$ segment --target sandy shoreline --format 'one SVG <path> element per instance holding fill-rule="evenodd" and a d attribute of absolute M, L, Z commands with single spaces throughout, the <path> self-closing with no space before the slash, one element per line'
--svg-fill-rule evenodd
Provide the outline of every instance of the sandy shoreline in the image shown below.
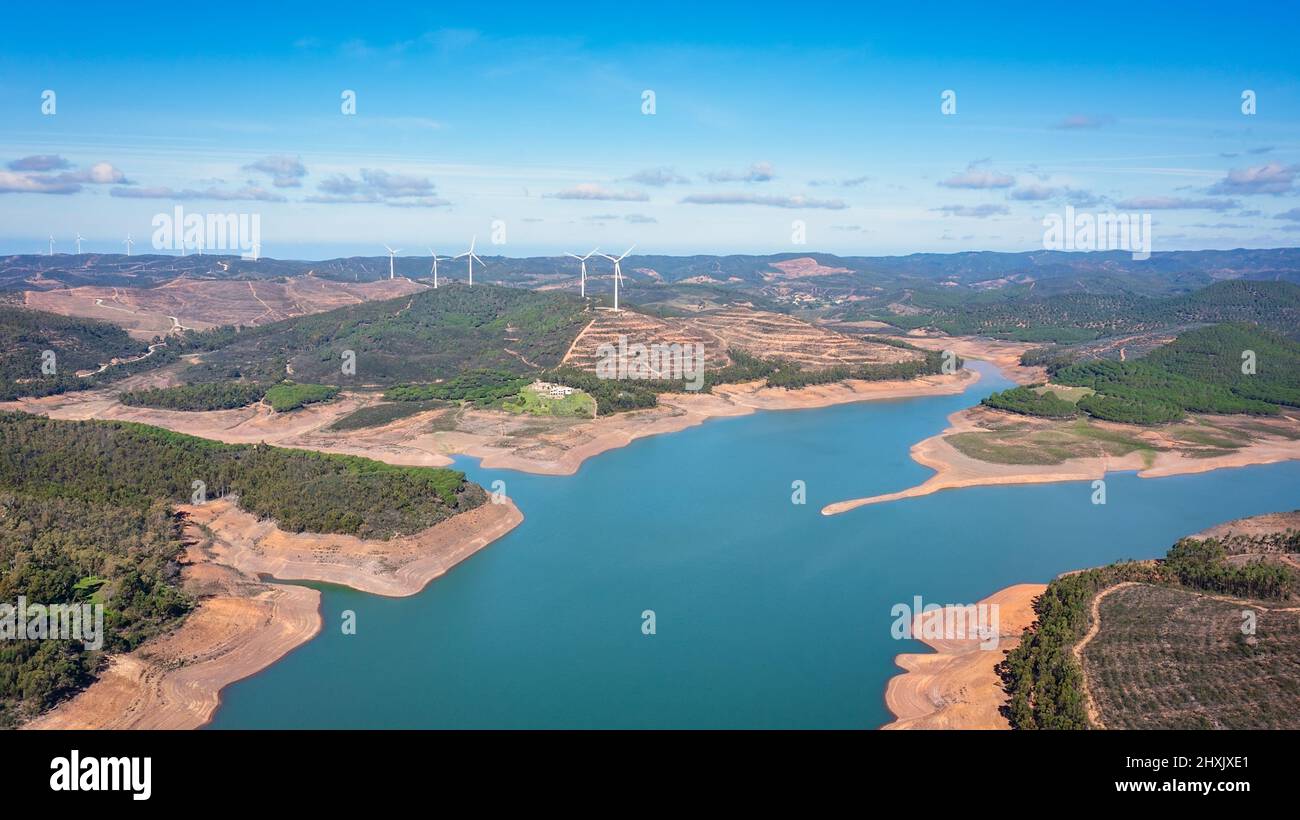
<path fill-rule="evenodd" d="M 853 381 L 791 390 L 765 387 L 759 382 L 718 386 L 709 394 L 662 394 L 659 407 L 591 419 L 555 419 L 513 415 L 505 412 L 467 409 L 456 412 L 456 429 L 431 429 L 431 423 L 451 411 L 432 410 L 379 427 L 336 432 L 326 428 L 358 408 L 378 403 L 376 394 L 346 393 L 335 401 L 306 407 L 287 413 L 276 413 L 263 405 L 220 411 L 171 411 L 124 406 L 116 398 L 121 391 L 169 381 L 171 375 L 165 370 L 132 379 L 112 388 L 2 403 L 0 409 L 25 411 L 58 419 L 120 420 L 142 423 L 228 443 L 256 443 L 367 457 L 394 464 L 437 467 L 451 465 L 454 454 L 479 458 L 483 467 L 549 475 L 572 475 L 585 460 L 644 437 L 681 431 L 714 418 L 748 415 L 761 410 L 797 410 L 866 401 L 960 394 L 980 379 L 977 371 L 963 369 L 956 374 L 926 376 L 911 380 Z"/>
<path fill-rule="evenodd" d="M 1017 584 L 994 593 L 978 603 L 999 606 L 999 646 L 995 649 L 981 649 L 979 637 L 960 639 L 920 639 L 935 652 L 899 654 L 894 662 L 905 671 L 889 680 L 885 695 L 886 706 L 896 719 L 881 729 L 1010 729 L 1009 723 L 999 710 L 1007 699 L 994 667 L 1003 660 L 1005 652 L 1017 647 L 1024 629 L 1034 622 L 1033 600 L 1047 588 L 1042 584 Z M 941 612 L 918 615 L 913 634 L 919 635 L 926 619 L 943 616 Z"/>
<path fill-rule="evenodd" d="M 411 596 L 459 562 L 518 525 L 523 516 L 513 504 L 487 504 L 412 536 L 379 543 L 347 536 L 288 533 L 245 512 L 228 499 L 178 508 L 189 516 L 191 537 L 212 537 L 206 549 L 192 555 L 182 575 L 187 588 L 202 596 L 194 612 L 172 633 L 153 639 L 132 653 L 113 657 L 99 679 L 81 693 L 27 724 L 26 728 L 198 728 L 211 720 L 225 686 L 260 671 L 316 635 L 320 631 L 319 593 L 308 588 L 267 582 L 258 578 L 336 583 L 377 595 Z M 127 407 L 115 398 L 124 390 L 174 383 L 172 367 L 125 380 L 110 388 L 0 404 L 0 408 L 36 413 L 59 419 L 109 419 L 139 422 L 228 443 L 259 443 L 364 456 L 404 466 L 446 466 L 456 452 L 480 458 L 483 466 L 554 475 L 572 474 L 589 458 L 647 436 L 679 431 L 715 418 L 753 414 L 761 410 L 795 410 L 853 402 L 958 394 L 979 380 L 975 371 L 894 381 L 856 381 L 792 390 L 768 388 L 757 382 L 718 387 L 713 393 L 664 395 L 658 408 L 591 420 L 560 420 L 539 432 L 527 428 L 539 420 L 485 411 L 467 411 L 470 430 L 428 430 L 436 410 L 380 427 L 336 433 L 325 429 L 342 416 L 378 401 L 375 395 L 347 394 L 336 401 L 278 415 L 262 404 L 230 411 L 186 412 Z"/>
<path fill-rule="evenodd" d="M 1267 464 L 1300 459 L 1300 439 L 1289 440 L 1273 438 L 1255 441 L 1229 453 L 1207 457 L 1191 458 L 1172 451 L 1155 452 L 1149 459 L 1137 450 L 1122 456 L 1105 456 L 1073 458 L 1054 465 L 1007 464 L 983 461 L 964 454 L 945 439 L 949 435 L 980 431 L 979 416 L 980 408 L 970 408 L 953 413 L 948 419 L 949 426 L 940 433 L 914 444 L 910 452 L 914 461 L 934 470 L 935 474 L 919 484 L 896 492 L 835 502 L 822 508 L 822 515 L 837 515 L 863 506 L 928 495 L 943 490 L 979 486 L 1088 481 L 1104 478 L 1111 471 L 1135 471 L 1141 479 L 1201 473 L 1220 469 Z M 1100 426 L 1120 429 L 1125 426 L 1106 423 Z"/>
<path fill-rule="evenodd" d="M 996 366 L 1005 377 L 1021 385 L 1047 381 L 1046 369 L 1042 367 L 1027 367 L 1020 364 L 1021 354 L 1037 346 L 1026 343 L 971 337 L 909 335 L 906 340 L 915 346 L 934 351 L 951 350 L 964 359 L 972 359 L 986 361 Z"/>
<path fill-rule="evenodd" d="M 458 452 L 481 459 L 481 467 L 554 475 L 574 475 L 585 460 L 644 437 L 675 432 L 697 426 L 710 419 L 749 415 L 759 411 L 812 409 L 848 403 L 956 394 L 964 391 L 980 379 L 977 371 L 963 370 L 954 375 L 927 376 L 915 380 L 855 381 L 790 390 L 764 387 L 761 382 L 721 385 L 708 394 L 661 394 L 659 407 L 596 419 L 571 428 L 558 436 L 514 446 L 481 439 L 462 443 Z"/>
<path fill-rule="evenodd" d="M 23 726 L 30 729 L 193 729 L 211 722 L 224 687 L 258 673 L 321 632 L 320 593 L 312 588 L 258 580 L 269 575 L 282 579 L 335 583 L 378 595 L 407 596 L 420 592 L 428 583 L 518 525 L 523 516 L 512 502 L 486 503 L 414 535 L 383 541 L 369 541 L 350 536 L 290 533 L 239 509 L 230 499 L 178 508 L 189 517 L 186 533 L 191 540 L 182 569 L 182 588 L 200 599 L 194 611 L 172 632 L 153 638 L 131 653 L 111 657 L 99 678 L 86 689 Z"/>
<path fill-rule="evenodd" d="M 177 506 L 193 523 L 207 527 L 213 533 L 213 561 L 253 577 L 270 576 L 279 580 L 333 583 L 376 595 L 403 597 L 419 593 L 428 583 L 518 525 L 524 517 L 509 499 L 497 504 L 490 501 L 414 535 L 395 537 L 386 541 L 369 540 L 347 535 L 287 532 L 223 499 L 198 506 Z"/>

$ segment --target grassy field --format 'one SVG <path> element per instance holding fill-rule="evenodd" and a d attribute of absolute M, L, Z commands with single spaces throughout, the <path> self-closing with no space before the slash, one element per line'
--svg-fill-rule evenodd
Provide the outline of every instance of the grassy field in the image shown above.
<path fill-rule="evenodd" d="M 286 383 L 275 385 L 267 390 L 264 398 L 276 412 L 288 412 L 312 403 L 316 403 L 330 400 L 340 392 L 338 388 L 326 385 Z"/>
<path fill-rule="evenodd" d="M 1190 417 L 1182 422 L 1142 427 L 1108 424 L 1089 418 L 1053 420 L 998 413 L 980 419 L 981 430 L 951 434 L 945 439 L 958 450 L 969 457 L 993 463 L 1020 465 L 1057 465 L 1069 459 L 1106 456 L 1121 457 L 1136 451 L 1141 452 L 1148 467 L 1158 452 L 1171 450 L 1192 458 L 1206 458 L 1229 454 L 1265 436 L 1295 440 L 1297 436 L 1295 425 L 1283 417 L 1272 425 L 1244 416 L 1220 417 Z M 1001 422 L 1010 417 L 1021 421 Z"/>
<path fill-rule="evenodd" d="M 1053 393 L 1060 399 L 1074 403 L 1085 396 L 1091 395 L 1095 392 L 1092 388 L 1082 387 L 1075 387 L 1052 384 L 1048 384 L 1033 388 L 1036 393 L 1043 394 L 1049 392 Z"/>
<path fill-rule="evenodd" d="M 434 400 L 398 402 L 386 402 L 359 409 L 337 420 L 326 429 L 334 431 L 343 431 L 378 427 L 430 410 L 447 406 L 446 402 Z"/>
<path fill-rule="evenodd" d="M 1300 617 L 1296 611 L 1276 611 L 1277 604 L 1268 604 L 1269 612 L 1257 608 L 1254 639 L 1242 633 L 1244 606 L 1187 590 L 1141 584 L 1113 591 L 1100 602 L 1101 630 L 1083 651 L 1084 665 L 1096 705 L 1107 728 L 1154 729 L 1300 729 L 1300 666 Z"/>
<path fill-rule="evenodd" d="M 503 401 L 501 407 L 510 412 L 544 416 L 591 418 L 596 414 L 595 399 L 579 389 L 569 396 L 555 398 L 526 387 L 515 396 Z"/>
<path fill-rule="evenodd" d="M 1085 420 L 1074 420 L 1028 430 L 1018 424 L 994 430 L 965 432 L 947 436 L 946 440 L 962 453 L 972 458 L 993 463 L 1023 465 L 1057 465 L 1073 458 L 1095 457 L 1103 455 L 1119 457 L 1138 450 L 1154 453 L 1156 448 L 1137 436 L 1101 428 Z"/>

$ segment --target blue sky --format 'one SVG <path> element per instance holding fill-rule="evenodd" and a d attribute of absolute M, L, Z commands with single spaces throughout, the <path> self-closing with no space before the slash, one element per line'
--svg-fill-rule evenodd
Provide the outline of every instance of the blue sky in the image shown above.
<path fill-rule="evenodd" d="M 807 250 L 866 255 L 1041 248 L 1044 217 L 1065 207 L 1152 213 L 1154 249 L 1294 246 L 1300 230 L 1300 60 L 1296 59 L 1297 12 L 1283 4 L 1178 4 L 1162 14 L 1128 3 L 852 7 L 842 4 L 651 4 L 647 9 L 573 4 L 279 4 L 226 14 L 206 4 L 140 4 L 101 12 L 55 2 L 8 9 L 0 44 L 0 252 L 38 252 L 52 232 L 64 252 L 80 230 L 86 250 L 117 251 L 123 236 L 148 237 L 152 217 L 180 205 L 188 211 L 260 213 L 264 255 L 313 258 L 383 251 L 379 244 L 460 252 L 474 233 L 489 253 L 523 255 L 635 244 L 644 253 L 762 253 Z M 956 115 L 941 114 L 940 94 L 956 91 Z M 356 92 L 356 115 L 340 113 L 343 90 Z M 1241 113 L 1244 89 L 1256 92 L 1257 114 Z M 56 91 L 56 114 L 40 111 L 45 89 Z M 505 244 L 489 244 L 494 219 L 505 225 Z M 642 114 L 642 93 L 655 92 L 655 114 Z M 806 227 L 806 245 L 791 242 L 796 219 Z"/>

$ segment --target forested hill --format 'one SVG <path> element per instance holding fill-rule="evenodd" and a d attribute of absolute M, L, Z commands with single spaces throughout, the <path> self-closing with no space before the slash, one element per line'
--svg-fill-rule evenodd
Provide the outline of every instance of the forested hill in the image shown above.
<path fill-rule="evenodd" d="M 46 395 L 92 385 L 103 378 L 92 380 L 77 376 L 77 371 L 93 371 L 116 359 L 129 359 L 142 356 L 147 352 L 147 345 L 133 339 L 122 329 L 113 324 L 0 305 L 0 400 L 8 400 L 23 395 Z M 111 368 L 103 375 L 116 375 L 124 370 Z"/>
<path fill-rule="evenodd" d="M 1068 418 L 1080 413 L 1110 421 L 1145 424 L 1175 421 L 1187 413 L 1212 413 L 1276 415 L 1285 407 L 1300 407 L 1300 344 L 1250 324 L 1223 324 L 1188 331 L 1143 358 L 1128 361 L 1098 360 L 1073 363 L 1057 362 L 1047 367 L 1052 383 L 1091 391 L 1073 402 L 1062 399 L 1049 389 L 1020 387 L 990 395 L 982 403 L 997 409 L 1055 418 Z"/>
<path fill-rule="evenodd" d="M 99 503 L 137 505 L 160 501 L 179 503 L 191 501 L 195 481 L 202 481 L 209 498 L 236 493 L 241 507 L 288 530 L 351 534 L 374 539 L 413 533 L 484 502 L 487 494 L 458 471 L 421 467 L 400 467 L 359 457 L 319 453 L 259 445 L 224 444 L 135 423 L 112 421 L 60 421 L 23 413 L 0 413 L 0 487 L 43 497 L 55 496 Z"/>
<path fill-rule="evenodd" d="M 0 603 L 15 605 L 19 595 L 34 604 L 101 603 L 105 609 L 105 642 L 100 651 L 84 651 L 80 641 L 0 641 L 0 729 L 20 723 L 91 682 L 103 653 L 127 651 L 174 625 L 194 604 L 179 588 L 178 556 L 182 549 L 181 527 L 170 507 L 195 500 L 196 481 L 203 482 L 209 500 L 225 493 L 238 494 L 240 506 L 289 530 L 381 537 L 418 531 L 486 502 L 486 493 L 455 470 L 391 466 L 366 459 L 254 445 L 228 445 L 128 422 L 60 421 L 22 413 L 0 413 Z"/>
<path fill-rule="evenodd" d="M 983 335 L 1027 341 L 1082 342 L 1103 337 L 1204 324 L 1230 322 L 1252 322 L 1293 337 L 1300 334 L 1300 285 L 1284 281 L 1228 280 L 1177 296 L 1153 297 L 1113 290 L 1040 296 L 1031 291 L 993 293 L 977 298 L 936 297 L 913 293 L 910 315 L 884 317 L 901 326 L 932 326 L 950 333 Z"/>
<path fill-rule="evenodd" d="M 848 286 L 915 286 L 925 282 L 973 285 L 1006 279 L 1042 282 L 1041 290 L 1055 292 L 1084 283 L 1109 292 L 1168 292 L 1170 288 L 1186 290 L 1229 278 L 1264 280 L 1300 278 L 1300 248 L 1156 251 L 1147 260 L 1134 260 L 1127 251 L 1071 252 L 1062 251 L 923 253 L 895 256 L 841 255 L 811 251 L 762 255 L 745 254 L 672 256 L 639 253 L 629 256 L 622 267 L 631 284 L 642 279 L 635 271 L 654 271 L 655 281 L 671 284 L 703 277 L 752 290 L 779 276 L 781 264 L 798 259 L 810 259 L 827 268 L 842 271 L 837 278 Z M 390 276 L 387 256 L 344 257 L 319 261 L 270 258 L 244 259 L 236 255 L 80 254 L 16 254 L 0 258 L 0 292 L 88 284 L 128 287 L 152 287 L 181 277 L 243 280 L 312 275 L 337 281 L 373 281 Z M 475 275 L 478 281 L 533 286 L 551 278 L 575 279 L 576 263 L 566 256 L 524 257 L 490 256 L 484 251 L 486 266 Z M 395 257 L 396 276 L 428 278 L 429 256 L 406 255 Z M 464 266 L 447 265 L 443 274 L 448 280 L 462 277 Z M 609 273 L 603 262 L 590 266 L 592 273 Z"/>
<path fill-rule="evenodd" d="M 1122 562 L 1059 576 L 1034 603 L 1037 621 L 1025 630 L 1018 646 L 997 667 L 1010 701 L 1002 710 L 1016 729 L 1090 729 L 1083 671 L 1072 650 L 1089 630 L 1091 602 L 1103 591 L 1126 581 L 1166 591 L 1177 604 L 1171 608 L 1135 607 L 1100 624 L 1102 633 L 1131 631 L 1134 624 L 1156 625 L 1160 645 L 1153 647 L 1167 663 L 1161 676 L 1152 676 L 1151 654 L 1137 652 L 1122 660 L 1132 664 L 1123 677 L 1100 674 L 1091 684 L 1111 693 L 1141 728 L 1257 728 L 1295 725 L 1296 676 L 1294 629 L 1267 632 L 1269 644 L 1252 645 L 1244 634 L 1232 639 L 1169 641 L 1169 636 L 1206 636 L 1249 605 L 1262 614 L 1300 595 L 1300 573 L 1276 554 L 1300 551 L 1300 531 L 1231 538 L 1185 538 L 1175 544 L 1162 561 Z M 1195 605 L 1210 599 L 1199 593 L 1267 601 L 1269 606 L 1220 602 L 1229 612 L 1211 625 Z M 1281 607 L 1278 615 L 1293 623 L 1294 614 Z"/>
<path fill-rule="evenodd" d="M 205 356 L 205 363 L 187 372 L 189 381 L 213 381 L 241 377 L 270 382 L 290 375 L 296 380 L 344 386 L 437 381 L 473 369 L 492 369 L 524 374 L 557 365 L 578 333 L 591 318 L 585 301 L 570 295 L 477 284 L 472 287 L 454 283 L 406 297 L 370 302 L 227 334 L 219 349 Z M 342 366 L 346 350 L 355 353 L 355 374 L 347 373 Z"/>

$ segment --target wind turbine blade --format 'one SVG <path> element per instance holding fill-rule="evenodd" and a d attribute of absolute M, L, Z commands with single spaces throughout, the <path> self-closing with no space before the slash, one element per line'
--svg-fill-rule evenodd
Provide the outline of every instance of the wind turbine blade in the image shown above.
<path fill-rule="evenodd" d="M 635 247 L 635 243 L 634 245 L 630 247 L 619 257 L 619 261 L 627 257 Z"/>
<path fill-rule="evenodd" d="M 484 265 L 484 267 L 486 263 L 479 257 L 477 255 L 473 255 L 473 259 L 479 262 L 480 265 Z"/>
<path fill-rule="evenodd" d="M 565 255 L 576 259 L 583 260 L 585 259 L 585 257 L 581 257 L 576 255 L 577 254 L 570 253 L 566 253 Z"/>
<path fill-rule="evenodd" d="M 468 251 L 472 254 L 474 250 L 476 241 L 476 234 L 472 238 L 470 247 Z"/>

